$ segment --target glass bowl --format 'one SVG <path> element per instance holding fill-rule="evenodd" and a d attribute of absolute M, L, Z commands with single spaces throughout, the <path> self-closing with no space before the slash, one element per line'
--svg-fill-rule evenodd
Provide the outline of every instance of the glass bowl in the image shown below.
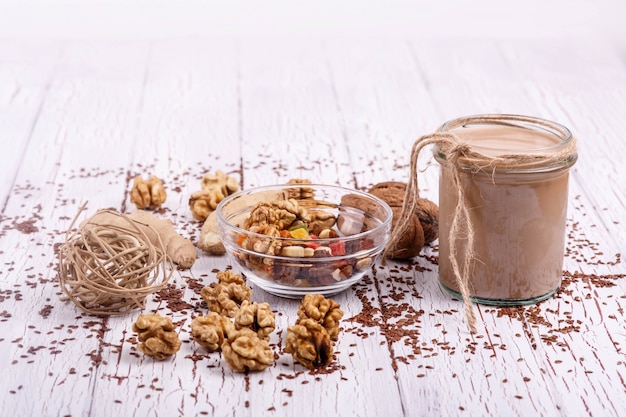
<path fill-rule="evenodd" d="M 327 296 L 341 292 L 360 280 L 378 259 L 388 240 L 392 221 L 392 210 L 385 202 L 370 194 L 356 190 L 331 185 L 309 184 L 288 184 L 253 188 L 241 191 L 224 199 L 217 207 L 217 221 L 218 233 L 229 256 L 240 265 L 243 273 L 251 284 L 275 295 L 291 298 L 300 298 L 309 293 L 319 293 Z"/>

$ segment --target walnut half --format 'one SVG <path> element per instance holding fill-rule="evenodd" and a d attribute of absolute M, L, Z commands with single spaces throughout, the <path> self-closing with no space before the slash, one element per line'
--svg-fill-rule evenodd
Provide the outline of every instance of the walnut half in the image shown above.
<path fill-rule="evenodd" d="M 337 340 L 339 331 L 339 322 L 343 316 L 343 312 L 337 302 L 330 298 L 326 298 L 321 294 L 306 294 L 298 310 L 298 321 L 308 318 L 315 320 L 325 328 L 332 340 Z"/>
<path fill-rule="evenodd" d="M 205 221 L 210 214 L 214 211 L 219 203 L 226 197 L 233 194 L 239 190 L 239 185 L 236 179 L 229 176 L 221 170 L 217 170 L 214 174 L 208 173 L 204 175 L 201 181 L 201 190 L 193 193 L 189 199 L 189 206 L 193 216 L 198 220 Z"/>
<path fill-rule="evenodd" d="M 229 317 L 235 317 L 241 303 L 251 298 L 251 289 L 240 276 L 229 271 L 221 271 L 217 274 L 218 282 L 205 286 L 201 291 L 201 296 L 207 304 L 210 310 L 219 314 Z"/>
<path fill-rule="evenodd" d="M 161 179 L 153 175 L 152 175 L 149 180 L 145 180 L 140 176 L 136 176 L 134 179 L 132 188 L 130 192 L 130 201 L 139 209 L 155 209 L 161 206 L 166 200 L 167 195 Z"/>
<path fill-rule="evenodd" d="M 137 320 L 132 326 L 132 330 L 138 333 L 138 339 L 141 343 L 138 345 L 138 349 L 148 356 L 152 356 L 158 360 L 162 360 L 174 354 L 180 349 L 181 345 L 178 335 L 174 330 L 174 326 L 170 318 L 161 316 L 157 314 L 140 315 Z"/>
<path fill-rule="evenodd" d="M 312 369 L 327 365 L 332 361 L 333 353 L 333 343 L 325 328 L 314 319 L 306 318 L 298 321 L 298 324 L 289 327 L 287 333 L 285 344 L 285 352 L 291 354 L 296 361 L 308 368 Z"/>
<path fill-rule="evenodd" d="M 271 311 L 269 303 L 265 302 L 263 303 L 251 302 L 245 299 L 242 303 L 234 318 L 234 324 L 236 329 L 248 328 L 256 332 L 261 339 L 265 340 L 269 340 L 271 334 L 275 329 L 275 318 L 273 312 Z"/>
<path fill-rule="evenodd" d="M 191 324 L 191 333 L 195 341 L 210 352 L 212 352 L 220 350 L 223 343 L 230 333 L 234 331 L 233 325 L 229 318 L 221 315 L 215 312 L 210 312 L 204 316 L 196 317 Z"/>
<path fill-rule="evenodd" d="M 238 372 L 257 371 L 264 370 L 274 362 L 274 354 L 267 340 L 260 339 L 256 332 L 247 328 L 244 328 L 229 335 L 224 341 L 222 348 L 222 354 L 229 367 L 234 371 Z"/>

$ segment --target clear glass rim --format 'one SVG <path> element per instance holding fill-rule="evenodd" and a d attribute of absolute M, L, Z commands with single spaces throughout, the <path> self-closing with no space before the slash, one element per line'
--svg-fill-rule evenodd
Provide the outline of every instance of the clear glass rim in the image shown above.
<path fill-rule="evenodd" d="M 573 145 L 574 138 L 570 129 L 559 123 L 538 117 L 502 113 L 504 114 L 480 114 L 452 119 L 442 124 L 438 130 L 442 133 L 454 133 L 454 130 L 473 125 L 479 126 L 483 125 L 506 126 L 551 134 L 556 139 L 555 143 L 547 146 L 536 146 L 521 150 L 510 151 L 524 155 L 541 154 L 549 155 L 558 153 Z M 570 168 L 578 158 L 577 151 L 558 161 L 549 161 L 543 166 L 526 169 L 507 169 L 506 167 L 498 168 L 509 172 L 529 172 L 542 172 Z M 503 155 L 508 153 L 505 149 L 482 146 L 471 144 L 472 149 L 478 152 L 486 154 L 493 153 Z M 441 162 L 445 161 L 446 153 L 437 146 L 435 152 L 435 157 Z"/>
<path fill-rule="evenodd" d="M 449 133 L 455 129 L 464 127 L 470 125 L 496 125 L 516 127 L 532 130 L 544 131 L 551 134 L 560 140 L 552 145 L 540 147 L 529 148 L 528 151 L 537 152 L 549 152 L 567 145 L 573 140 L 573 136 L 570 130 L 562 124 L 538 117 L 526 116 L 522 116 L 529 120 L 520 121 L 511 118 L 520 116 L 512 114 L 479 114 L 475 115 L 453 119 L 446 122 L 439 128 L 440 132 L 445 132 Z M 490 150 L 495 150 L 494 148 L 472 145 L 476 148 Z M 477 122 L 471 122 L 474 118 Z"/>
<path fill-rule="evenodd" d="M 283 185 L 260 186 L 241 190 L 227 197 L 218 204 L 216 211 L 218 230 L 222 227 L 231 232 L 260 239 L 270 239 L 284 242 L 287 244 L 296 243 L 302 243 L 302 239 L 295 238 L 275 237 L 257 233 L 250 231 L 232 224 L 229 220 L 230 216 L 225 217 L 223 211 L 224 207 L 242 196 L 249 195 L 266 190 L 279 190 L 295 188 L 328 189 L 343 193 L 353 193 L 367 198 L 377 203 L 380 208 L 384 210 L 384 218 L 379 219 L 381 223 L 372 229 L 362 232 L 356 233 L 352 235 L 318 239 L 318 242 L 327 242 L 329 243 L 341 241 L 345 242 L 362 239 L 371 236 L 387 233 L 390 229 L 393 217 L 393 212 L 387 203 L 375 196 L 365 192 L 358 190 L 335 185 L 319 184 L 285 184 Z M 249 254 L 260 255 L 270 258 L 282 259 L 283 257 L 257 253 L 253 251 Z M 315 259 L 323 260 L 332 259 L 338 259 L 338 257 L 323 257 Z"/>

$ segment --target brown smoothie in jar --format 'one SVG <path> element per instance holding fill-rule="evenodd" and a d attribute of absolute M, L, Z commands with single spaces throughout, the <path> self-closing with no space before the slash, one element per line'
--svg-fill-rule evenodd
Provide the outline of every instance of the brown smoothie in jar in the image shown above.
<path fill-rule="evenodd" d="M 568 186 L 568 168 L 527 171 L 500 170 L 486 167 L 476 172 L 462 171 L 461 180 L 475 235 L 473 248 L 475 255 L 469 278 L 469 294 L 475 301 L 490 304 L 520 304 L 533 303 L 552 295 L 561 283 L 564 252 Z M 521 153 L 560 144 L 559 138 L 550 133 L 509 126 L 476 125 L 453 130 L 454 134 L 482 153 L 496 156 L 508 153 Z M 457 294 L 459 290 L 449 258 L 450 254 L 449 232 L 457 202 L 457 195 L 452 182 L 452 173 L 445 160 L 440 160 L 442 167 L 439 189 L 440 201 L 439 273 L 441 285 Z M 461 234 L 456 239 L 458 264 L 462 267 L 464 261 L 466 238 Z"/>

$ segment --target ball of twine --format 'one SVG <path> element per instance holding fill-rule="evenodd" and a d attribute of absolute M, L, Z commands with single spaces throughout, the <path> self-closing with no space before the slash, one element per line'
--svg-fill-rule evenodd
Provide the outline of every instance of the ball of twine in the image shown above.
<path fill-rule="evenodd" d="M 162 242 L 155 246 L 138 226 L 134 220 L 123 214 L 110 210 L 101 210 L 81 224 L 79 228 L 71 232 L 78 216 L 73 220 L 59 253 L 59 274 L 60 286 L 66 297 L 84 311 L 94 315 L 120 315 L 136 308 L 144 308 L 146 296 L 158 291 L 164 287 L 171 276 L 172 270 L 166 266 L 168 261 Z M 112 214 L 122 220 L 114 224 L 106 223 L 98 220 L 101 213 Z M 84 211 L 84 205 L 79 212 Z"/>

